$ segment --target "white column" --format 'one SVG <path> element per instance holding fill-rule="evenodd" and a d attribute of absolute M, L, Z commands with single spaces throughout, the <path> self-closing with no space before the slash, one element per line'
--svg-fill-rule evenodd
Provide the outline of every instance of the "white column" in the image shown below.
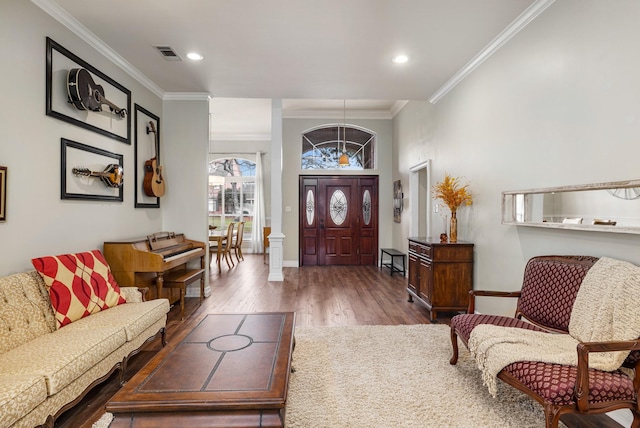
<path fill-rule="evenodd" d="M 272 99 L 272 108 L 271 151 L 271 233 L 269 236 L 269 270 L 268 281 L 283 281 L 284 279 L 282 268 L 283 266 L 283 242 L 285 237 L 282 231 L 282 206 L 283 202 L 282 193 L 283 148 L 282 105 L 282 99 Z"/>

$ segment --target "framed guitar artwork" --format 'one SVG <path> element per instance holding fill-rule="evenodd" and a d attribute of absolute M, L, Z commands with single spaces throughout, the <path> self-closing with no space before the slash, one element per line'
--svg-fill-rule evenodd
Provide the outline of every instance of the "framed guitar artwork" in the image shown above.
<path fill-rule="evenodd" d="M 134 161 L 135 169 L 134 173 L 135 187 L 135 208 L 160 208 L 160 198 L 164 193 L 165 184 L 164 179 L 164 173 L 160 159 L 160 118 L 143 107 L 136 103 L 134 107 Z"/>
<path fill-rule="evenodd" d="M 129 113 L 131 109 L 131 92 L 126 88 L 90 64 L 80 58 L 51 39 L 46 37 L 46 114 L 55 118 L 112 138 L 127 144 L 131 144 L 131 119 Z"/>

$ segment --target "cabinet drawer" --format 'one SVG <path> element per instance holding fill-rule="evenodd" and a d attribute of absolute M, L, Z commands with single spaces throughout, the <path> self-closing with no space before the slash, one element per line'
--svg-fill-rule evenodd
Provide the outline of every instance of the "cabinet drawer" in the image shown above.
<path fill-rule="evenodd" d="M 433 251 L 433 247 L 429 246 L 421 246 L 421 254 L 426 257 L 430 259 L 432 258 Z"/>
<path fill-rule="evenodd" d="M 413 252 L 420 256 L 430 258 L 432 258 L 432 248 L 433 247 L 420 244 L 413 242 L 409 242 L 409 251 Z"/>

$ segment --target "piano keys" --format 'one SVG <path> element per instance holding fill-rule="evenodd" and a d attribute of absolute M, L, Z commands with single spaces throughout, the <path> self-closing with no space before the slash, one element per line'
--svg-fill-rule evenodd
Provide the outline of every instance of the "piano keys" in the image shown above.
<path fill-rule="evenodd" d="M 146 237 L 104 242 L 103 253 L 117 282 L 124 286 L 149 287 L 148 299 L 167 297 L 172 304 L 185 296 L 180 292 L 176 293 L 175 280 L 199 274 L 201 293 L 204 288 L 204 273 L 206 248 L 204 242 L 197 241 L 186 238 L 184 234 L 171 232 L 160 232 Z M 199 258 L 199 268 L 188 265 L 195 264 Z M 188 284 L 182 284 L 182 293 L 184 288 Z"/>

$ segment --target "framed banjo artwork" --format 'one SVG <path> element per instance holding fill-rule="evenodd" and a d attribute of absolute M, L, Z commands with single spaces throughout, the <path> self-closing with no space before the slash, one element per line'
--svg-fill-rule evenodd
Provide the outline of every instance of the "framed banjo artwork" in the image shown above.
<path fill-rule="evenodd" d="M 61 143 L 61 199 L 86 200 L 96 200 L 122 202 L 124 177 L 123 164 L 123 155 L 110 152 L 74 141 L 62 138 Z"/>
<path fill-rule="evenodd" d="M 131 108 L 131 92 L 126 88 L 66 49 L 47 36 L 46 41 L 46 111 L 47 115 L 101 134 L 127 144 L 131 144 L 131 118 L 129 113 Z"/>

